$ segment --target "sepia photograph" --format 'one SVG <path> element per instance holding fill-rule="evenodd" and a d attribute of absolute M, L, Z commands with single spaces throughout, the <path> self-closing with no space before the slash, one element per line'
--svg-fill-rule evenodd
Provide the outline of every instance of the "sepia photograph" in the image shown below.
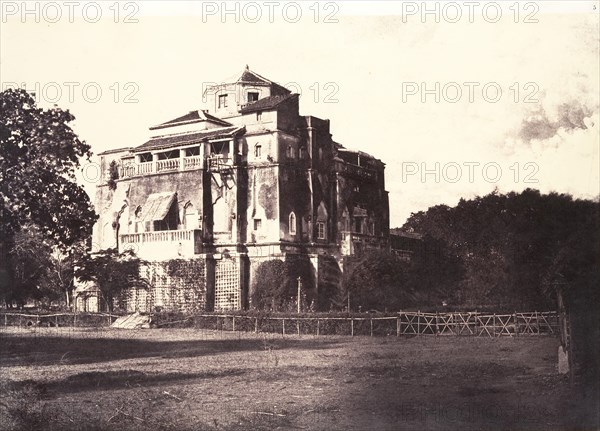
<path fill-rule="evenodd" d="M 163 1 L 0 1 L 0 431 L 180 431 L 257 431 L 280 430 L 335 431 L 600 431 L 600 1 Z"/>

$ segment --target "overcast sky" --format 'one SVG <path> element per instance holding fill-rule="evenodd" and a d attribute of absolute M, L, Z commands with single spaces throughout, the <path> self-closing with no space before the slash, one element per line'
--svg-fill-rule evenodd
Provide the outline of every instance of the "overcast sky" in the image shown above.
<path fill-rule="evenodd" d="M 596 198 L 600 192 L 599 164 L 599 62 L 599 2 L 430 2 L 425 10 L 421 2 L 297 2 L 230 2 L 226 15 L 221 2 L 95 2 L 28 2 L 25 11 L 21 2 L 2 1 L 0 28 L 0 81 L 3 87 L 19 85 L 36 92 L 40 105 L 67 108 L 76 116 L 75 129 L 96 153 L 112 148 L 141 145 L 149 135 L 148 127 L 202 107 L 203 83 L 219 82 L 241 71 L 245 66 L 301 94 L 300 113 L 330 119 L 333 138 L 347 147 L 368 152 L 386 163 L 386 186 L 390 193 L 391 227 L 401 226 L 410 214 L 437 204 L 455 205 L 461 197 L 468 198 L 498 189 L 503 192 L 533 187 L 545 191 L 567 192 L 579 197 Z M 87 191 L 94 192 L 94 169 L 88 169 Z"/>

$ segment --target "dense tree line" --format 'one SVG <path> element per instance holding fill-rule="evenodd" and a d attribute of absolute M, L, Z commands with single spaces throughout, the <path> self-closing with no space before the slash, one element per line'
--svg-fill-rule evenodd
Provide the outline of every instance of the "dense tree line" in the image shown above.
<path fill-rule="evenodd" d="M 316 310 L 389 311 L 419 307 L 452 308 L 481 308 L 530 311 L 556 309 L 557 291 L 562 291 L 568 304 L 580 302 L 597 304 L 600 288 L 600 244 L 599 205 L 597 201 L 574 199 L 567 194 L 545 194 L 529 189 L 519 193 L 500 194 L 496 192 L 469 200 L 462 199 L 455 207 L 440 205 L 412 215 L 403 227 L 407 231 L 420 233 L 423 237 L 408 260 L 385 250 L 369 250 L 345 260 L 343 273 L 338 283 L 330 281 L 317 291 L 307 290 L 308 297 L 317 305 Z M 254 278 L 254 307 L 278 310 L 293 308 L 297 297 L 295 277 L 290 277 L 290 266 L 281 260 L 261 264 Z"/>
<path fill-rule="evenodd" d="M 452 256 L 460 267 L 462 274 L 455 287 L 447 292 L 453 303 L 468 306 L 474 306 L 487 304 L 525 309 L 556 308 L 556 289 L 560 287 L 565 293 L 585 291 L 597 299 L 599 282 L 600 243 L 599 206 L 598 201 L 575 199 L 568 195 L 555 193 L 543 194 L 536 190 L 528 189 L 520 193 L 500 194 L 496 192 L 469 200 L 462 199 L 455 207 L 440 205 L 412 215 L 403 228 L 421 233 L 429 240 L 439 241 L 441 252 Z"/>

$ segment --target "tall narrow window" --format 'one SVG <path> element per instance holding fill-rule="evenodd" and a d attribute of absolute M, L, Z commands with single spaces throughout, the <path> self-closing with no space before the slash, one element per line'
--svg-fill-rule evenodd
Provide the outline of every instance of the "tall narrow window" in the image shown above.
<path fill-rule="evenodd" d="M 254 219 L 254 230 L 256 231 L 260 230 L 262 223 L 261 219 Z"/>
<path fill-rule="evenodd" d="M 287 154 L 288 158 L 292 159 L 295 158 L 295 154 L 294 149 L 291 145 L 289 147 L 288 145 Z"/>
<path fill-rule="evenodd" d="M 261 152 L 262 148 L 261 145 L 257 143 L 254 148 L 254 154 L 255 158 L 261 158 Z"/>
<path fill-rule="evenodd" d="M 317 238 L 320 239 L 326 239 L 326 236 L 325 223 L 321 222 L 317 222 Z"/>
<path fill-rule="evenodd" d="M 134 213 L 135 217 L 135 222 L 134 231 L 135 233 L 139 233 L 143 232 L 142 208 L 143 207 L 139 206 L 138 206 L 135 211 Z"/>
<path fill-rule="evenodd" d="M 296 233 L 296 217 L 294 212 L 291 212 L 289 216 L 289 231 L 290 235 L 295 235 Z"/>
<path fill-rule="evenodd" d="M 185 229 L 190 230 L 198 228 L 198 215 L 192 203 L 187 203 L 184 209 L 184 223 Z"/>
<path fill-rule="evenodd" d="M 218 108 L 222 108 L 227 107 L 227 94 L 223 94 L 218 96 Z"/>
<path fill-rule="evenodd" d="M 300 147 L 299 150 L 299 159 L 301 159 L 301 160 L 305 158 L 305 149 L 302 147 Z"/>
<path fill-rule="evenodd" d="M 355 220 L 354 232 L 357 233 L 362 233 L 362 218 L 360 217 L 355 217 L 354 222 Z"/>
<path fill-rule="evenodd" d="M 345 232 L 346 231 L 350 231 L 350 222 L 349 218 L 344 218 L 344 223 L 343 223 Z"/>

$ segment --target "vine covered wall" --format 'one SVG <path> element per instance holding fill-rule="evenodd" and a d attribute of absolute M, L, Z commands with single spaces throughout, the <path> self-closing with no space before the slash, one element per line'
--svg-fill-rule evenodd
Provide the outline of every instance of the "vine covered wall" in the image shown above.
<path fill-rule="evenodd" d="M 150 262 L 141 268 L 142 275 L 148 282 L 150 287 L 146 289 L 136 289 L 128 292 L 127 303 L 127 311 L 134 312 L 181 311 L 188 312 L 205 310 L 206 304 L 206 264 L 204 259 L 174 259 L 162 262 Z"/>

